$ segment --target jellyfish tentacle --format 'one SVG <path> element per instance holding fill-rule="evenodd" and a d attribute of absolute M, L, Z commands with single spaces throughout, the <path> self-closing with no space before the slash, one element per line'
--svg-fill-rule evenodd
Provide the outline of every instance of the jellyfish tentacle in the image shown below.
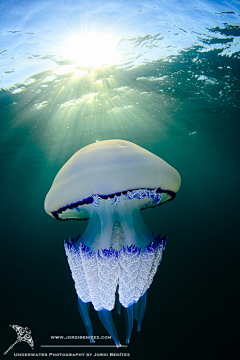
<path fill-rule="evenodd" d="M 93 336 L 93 329 L 89 313 L 89 307 L 90 303 L 84 303 L 79 297 L 78 300 L 78 306 L 79 312 L 86 329 L 88 335 L 90 339 L 90 343 L 95 343 Z"/>
<path fill-rule="evenodd" d="M 146 291 L 143 296 L 139 299 L 138 304 L 137 324 L 137 331 L 140 332 L 142 324 L 146 309 L 147 299 L 147 291 Z"/>
<path fill-rule="evenodd" d="M 130 339 L 132 332 L 134 320 L 133 313 L 134 304 L 133 304 L 128 307 L 129 308 L 124 308 L 125 315 L 126 333 L 126 344 L 128 344 L 130 343 Z"/>
<path fill-rule="evenodd" d="M 105 309 L 101 309 L 103 310 L 98 311 L 98 315 L 103 325 L 106 329 L 114 341 L 117 347 L 120 347 L 121 345 L 119 340 L 117 331 L 115 327 L 111 312 Z"/>
<path fill-rule="evenodd" d="M 115 302 L 118 315 L 121 315 L 121 305 L 119 299 L 118 288 L 119 290 L 119 284 L 117 287 L 116 294 L 116 298 Z"/>

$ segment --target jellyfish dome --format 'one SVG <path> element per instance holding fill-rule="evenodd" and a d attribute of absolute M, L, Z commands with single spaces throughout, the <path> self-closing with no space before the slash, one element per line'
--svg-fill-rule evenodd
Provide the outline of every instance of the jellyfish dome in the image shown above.
<path fill-rule="evenodd" d="M 147 291 L 153 280 L 154 276 L 161 261 L 167 238 L 159 236 L 155 237 L 145 224 L 140 211 L 149 207 L 155 207 L 174 199 L 181 182 L 179 173 L 171 166 L 157 156 L 135 144 L 124 140 L 108 140 L 94 143 L 81 149 L 72 156 L 60 170 L 56 176 L 45 200 L 45 211 L 57 220 L 84 220 L 89 219 L 87 227 L 84 233 L 75 239 L 65 240 L 65 250 L 78 298 L 79 311 L 91 342 L 94 342 L 93 329 L 89 314 L 89 306 L 91 302 L 101 321 L 115 342 L 116 346 L 121 346 L 113 320 L 111 312 L 116 305 L 119 314 L 122 305 L 125 311 L 126 333 L 126 344 L 130 341 L 134 320 L 137 319 L 137 328 L 140 332 L 146 306 Z"/>

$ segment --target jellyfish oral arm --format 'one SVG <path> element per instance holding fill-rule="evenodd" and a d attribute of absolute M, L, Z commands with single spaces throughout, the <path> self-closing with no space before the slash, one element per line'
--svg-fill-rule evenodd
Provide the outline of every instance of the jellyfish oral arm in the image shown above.
<path fill-rule="evenodd" d="M 140 213 L 140 209 L 147 203 L 149 203 L 149 198 L 147 197 L 140 200 L 136 198 L 129 199 L 127 196 L 119 196 L 117 201 L 109 198 L 106 200 L 99 198 L 97 203 L 88 208 L 90 218 L 88 226 L 85 232 L 81 237 L 81 242 L 87 246 L 88 246 L 95 252 L 99 249 L 108 249 L 111 247 L 118 250 L 123 247 L 134 245 L 137 247 L 144 249 L 154 239 L 152 234 L 145 224 Z M 114 230 L 119 222 L 122 226 L 118 228 L 118 235 L 114 236 Z"/>
<path fill-rule="evenodd" d="M 115 203 L 111 200 L 100 200 L 91 209 L 90 220 L 86 230 L 77 241 L 71 240 L 65 242 L 65 249 L 78 297 L 82 309 L 85 303 L 92 303 L 95 310 L 99 312 L 99 316 L 104 325 L 118 346 L 119 342 L 113 322 L 112 318 L 106 311 L 110 312 L 115 306 L 116 293 L 118 293 L 119 301 L 125 309 L 127 337 L 126 342 L 130 342 L 133 320 L 133 308 L 138 306 L 139 299 L 143 297 L 150 286 L 162 258 L 162 254 L 166 243 L 166 237 L 156 239 L 145 224 L 138 208 L 144 204 L 138 199 L 130 199 L 126 198 Z M 141 330 L 141 325 L 145 308 L 136 311 L 140 320 L 137 328 Z M 91 322 L 87 312 L 84 317 L 80 311 L 84 324 Z M 149 202 L 149 198 L 141 201 Z M 88 332 L 90 327 L 85 325 Z M 93 336 L 90 331 L 90 340 Z"/>
<path fill-rule="evenodd" d="M 138 325 L 138 331 L 140 331 L 142 322 L 146 307 L 146 293 L 152 282 L 155 274 L 162 258 L 162 253 L 165 247 L 166 241 L 166 237 L 149 244 L 144 251 L 134 246 L 123 248 L 119 251 L 111 249 L 107 250 L 98 250 L 96 254 L 82 243 L 78 244 L 78 251 L 73 244 L 65 241 L 65 249 L 78 297 L 78 300 L 82 307 L 91 302 L 98 313 L 101 321 L 115 342 L 117 347 L 120 345 L 112 318 L 110 314 L 115 305 L 116 296 L 118 296 L 120 304 L 124 307 L 126 320 L 126 343 L 129 343 L 133 324 L 133 316 L 137 319 Z M 84 316 L 80 313 L 91 341 L 93 337 L 91 321 L 88 312 L 85 312 Z"/>

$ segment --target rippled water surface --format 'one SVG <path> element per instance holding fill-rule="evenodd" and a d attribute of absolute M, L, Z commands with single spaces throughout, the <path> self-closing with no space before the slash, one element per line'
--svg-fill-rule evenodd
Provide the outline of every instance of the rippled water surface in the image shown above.
<path fill-rule="evenodd" d="M 46 215 L 43 208 L 44 198 L 57 172 L 72 154 L 84 146 L 97 141 L 115 138 L 124 139 L 135 143 L 163 158 L 178 170 L 182 178 L 182 186 L 175 200 L 156 209 L 145 210 L 144 217 L 150 229 L 156 234 L 168 235 L 168 242 L 162 263 L 149 291 L 148 305 L 141 333 L 133 332 L 130 345 L 119 352 L 130 354 L 132 359 L 148 359 L 151 353 L 153 359 L 235 359 L 239 318 L 238 297 L 239 272 L 237 255 L 239 251 L 239 158 L 240 52 L 239 1 L 126 1 L 50 1 L 0 0 L 0 31 L 1 217 L 2 238 L 1 242 L 2 268 L 2 353 L 17 339 L 9 324 L 28 326 L 32 331 L 36 353 L 43 352 L 42 344 L 63 344 L 60 340 L 50 340 L 51 335 L 85 335 L 85 330 L 78 313 L 76 296 L 63 248 L 63 238 L 83 232 L 85 225 L 81 223 L 60 223 Z M 19 343 L 7 356 L 12 359 L 14 352 L 32 352 L 26 343 Z M 124 343 L 124 318 L 115 316 L 120 339 Z M 96 335 L 107 335 L 96 315 Z M 98 348 L 96 352 L 119 353 L 116 349 Z M 74 349 L 70 352 L 95 353 L 94 349 Z M 69 353 L 69 349 L 57 348 L 56 352 Z M 101 340 L 101 344 L 112 344 L 110 340 Z M 63 343 L 76 344 L 76 340 Z"/>

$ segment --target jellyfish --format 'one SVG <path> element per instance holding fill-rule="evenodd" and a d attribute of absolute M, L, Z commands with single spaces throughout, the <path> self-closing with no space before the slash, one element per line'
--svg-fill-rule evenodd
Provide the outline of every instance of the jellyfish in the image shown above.
<path fill-rule="evenodd" d="M 161 261 L 167 238 L 160 235 L 156 236 L 149 230 L 142 217 L 141 212 L 145 208 L 155 207 L 174 199 L 181 182 L 179 172 L 159 157 L 137 145 L 128 141 L 113 139 L 94 143 L 84 147 L 75 153 L 58 172 L 45 199 L 45 211 L 55 219 L 64 221 L 72 219 L 77 220 L 88 220 L 86 230 L 75 239 L 64 240 L 64 246 L 78 298 L 78 309 L 90 340 L 94 343 L 93 329 L 89 309 L 91 302 L 102 323 L 112 338 L 117 347 L 121 346 L 111 312 L 116 305 L 118 314 L 124 307 L 126 330 L 126 344 L 130 342 L 134 322 L 137 321 L 137 331 L 140 331 L 146 308 L 147 292 L 152 282 Z"/>

